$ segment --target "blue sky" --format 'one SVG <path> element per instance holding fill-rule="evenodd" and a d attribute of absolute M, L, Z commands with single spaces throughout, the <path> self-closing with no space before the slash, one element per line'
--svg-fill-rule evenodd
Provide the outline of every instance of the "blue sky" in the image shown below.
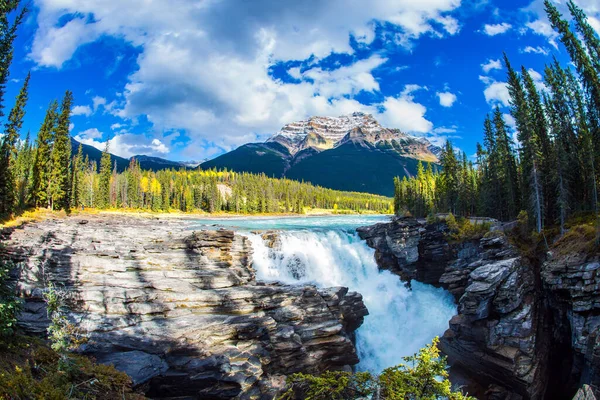
<path fill-rule="evenodd" d="M 124 156 L 146 154 L 177 160 L 199 160 L 210 158 L 248 142 L 264 140 L 286 123 L 316 115 L 336 116 L 357 111 L 371 112 L 384 125 L 442 142 L 447 137 L 468 154 L 474 154 L 476 142 L 481 140 L 481 128 L 485 114 L 498 104 L 508 113 L 504 70 L 499 61 L 504 50 L 515 66 L 526 65 L 543 89 L 540 74 L 553 55 L 566 64 L 569 58 L 544 16 L 542 0 L 345 0 L 284 2 L 277 0 L 186 0 L 162 1 L 132 0 L 33 0 L 31 11 L 17 38 L 7 97 L 9 108 L 27 72 L 32 71 L 30 99 L 22 135 L 30 131 L 34 138 L 50 101 L 70 89 L 75 95 L 71 133 L 79 140 L 102 149 L 107 138 L 111 138 L 111 152 Z M 580 0 L 576 2 L 587 11 L 592 25 L 600 32 L 600 5 L 597 0 Z M 557 3 L 562 11 L 566 5 Z"/>

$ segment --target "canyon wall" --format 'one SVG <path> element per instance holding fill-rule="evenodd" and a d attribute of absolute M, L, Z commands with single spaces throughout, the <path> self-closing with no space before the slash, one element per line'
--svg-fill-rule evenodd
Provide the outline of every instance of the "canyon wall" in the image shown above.
<path fill-rule="evenodd" d="M 392 222 L 358 229 L 359 234 L 376 252 L 376 258 L 381 268 L 388 269 L 396 273 L 405 281 L 415 280 L 446 288 L 455 296 L 459 312 L 450 322 L 450 326 L 441 339 L 441 349 L 447 355 L 455 376 L 462 382 L 466 376 L 467 387 L 481 398 L 496 399 L 570 399 L 582 384 L 588 384 L 597 396 L 600 385 L 600 341 L 599 337 L 600 317 L 600 268 L 598 254 L 566 253 L 556 250 L 538 257 L 523 257 L 502 232 L 491 232 L 481 239 L 454 243 L 447 240 L 448 227 L 442 223 L 430 224 L 412 219 L 398 219 Z"/>

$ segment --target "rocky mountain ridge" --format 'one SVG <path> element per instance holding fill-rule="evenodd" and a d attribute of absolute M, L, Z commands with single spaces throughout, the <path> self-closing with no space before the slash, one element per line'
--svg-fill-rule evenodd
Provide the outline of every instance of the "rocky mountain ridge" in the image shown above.
<path fill-rule="evenodd" d="M 425 139 L 409 135 L 398 130 L 385 128 L 370 114 L 356 112 L 352 114 L 334 117 L 313 116 L 306 120 L 294 122 L 286 125 L 266 142 L 275 142 L 287 147 L 291 154 L 295 154 L 310 147 L 321 150 L 327 150 L 350 141 L 363 140 L 375 145 L 383 143 L 393 147 L 396 143 L 401 144 L 405 155 L 409 155 L 427 162 L 438 162 L 438 155 L 441 150 Z"/>
<path fill-rule="evenodd" d="M 397 129 L 383 128 L 371 114 L 355 113 L 349 115 L 337 117 L 312 117 L 307 120 L 292 123 L 287 125 L 264 143 L 249 143 L 209 161 L 202 163 L 201 167 L 205 169 L 216 168 L 241 172 L 262 173 L 273 177 L 307 181 L 320 186 L 339 190 L 363 192 L 392 196 L 394 191 L 393 178 L 397 176 L 416 176 L 418 161 L 437 163 L 442 150 L 425 139 L 409 135 Z"/>

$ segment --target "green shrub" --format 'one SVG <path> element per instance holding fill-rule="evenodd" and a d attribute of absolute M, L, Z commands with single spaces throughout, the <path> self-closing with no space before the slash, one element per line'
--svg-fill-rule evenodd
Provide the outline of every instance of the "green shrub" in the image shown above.
<path fill-rule="evenodd" d="M 456 400 L 476 400 L 458 391 L 452 391 L 451 384 L 448 378 L 446 358 L 441 356 L 438 347 L 439 339 L 435 338 L 432 343 L 428 345 L 413 356 L 402 358 L 407 363 L 385 369 L 377 378 L 366 371 L 353 374 L 348 372 L 327 372 L 319 376 L 300 374 L 295 374 L 288 377 L 286 390 L 279 400 L 305 399 L 310 400 L 353 400 L 367 398 L 377 393 L 377 398 L 383 400 L 439 400 L 443 399 Z"/>
<path fill-rule="evenodd" d="M 480 239 L 485 236 L 485 234 L 489 232 L 491 228 L 491 224 L 487 222 L 481 223 L 473 223 L 467 218 L 462 217 L 457 220 L 451 212 L 446 218 L 445 221 L 450 231 L 448 237 L 452 241 L 457 242 L 461 242 L 469 240 L 475 240 Z"/>
<path fill-rule="evenodd" d="M 83 356 L 70 354 L 68 363 L 73 367 L 66 371 L 60 367 L 62 356 L 50 348 L 41 340 L 24 336 L 16 335 L 1 343 L 0 354 L 0 400 L 17 399 L 61 400 L 66 399 L 96 399 L 100 400 L 119 399 L 141 399 L 145 397 L 132 392 L 130 378 L 125 374 L 116 370 L 111 366 L 96 364 L 90 359 Z"/>
<path fill-rule="evenodd" d="M 4 337 L 12 335 L 15 331 L 17 320 L 17 316 L 21 308 L 21 302 L 15 295 L 14 289 L 8 282 L 10 272 L 15 267 L 11 260 L 0 260 L 0 337 Z"/>

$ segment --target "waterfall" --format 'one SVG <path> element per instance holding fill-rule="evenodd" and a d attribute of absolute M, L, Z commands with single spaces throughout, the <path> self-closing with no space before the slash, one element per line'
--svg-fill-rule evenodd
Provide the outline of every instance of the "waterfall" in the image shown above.
<path fill-rule="evenodd" d="M 253 257 L 258 279 L 266 281 L 278 281 L 289 284 L 310 283 L 320 287 L 345 286 L 362 294 L 370 314 L 356 333 L 356 345 L 360 359 L 359 370 L 366 370 L 376 373 L 402 362 L 402 357 L 414 354 L 431 341 L 433 337 L 442 335 L 448 327 L 448 321 L 457 312 L 452 296 L 444 290 L 412 281 L 412 290 L 406 288 L 399 278 L 388 271 L 379 271 L 372 249 L 353 232 L 341 230 L 322 230 L 309 230 L 283 231 L 278 233 L 279 241 L 272 249 L 259 234 L 248 234 L 254 253 Z"/>

